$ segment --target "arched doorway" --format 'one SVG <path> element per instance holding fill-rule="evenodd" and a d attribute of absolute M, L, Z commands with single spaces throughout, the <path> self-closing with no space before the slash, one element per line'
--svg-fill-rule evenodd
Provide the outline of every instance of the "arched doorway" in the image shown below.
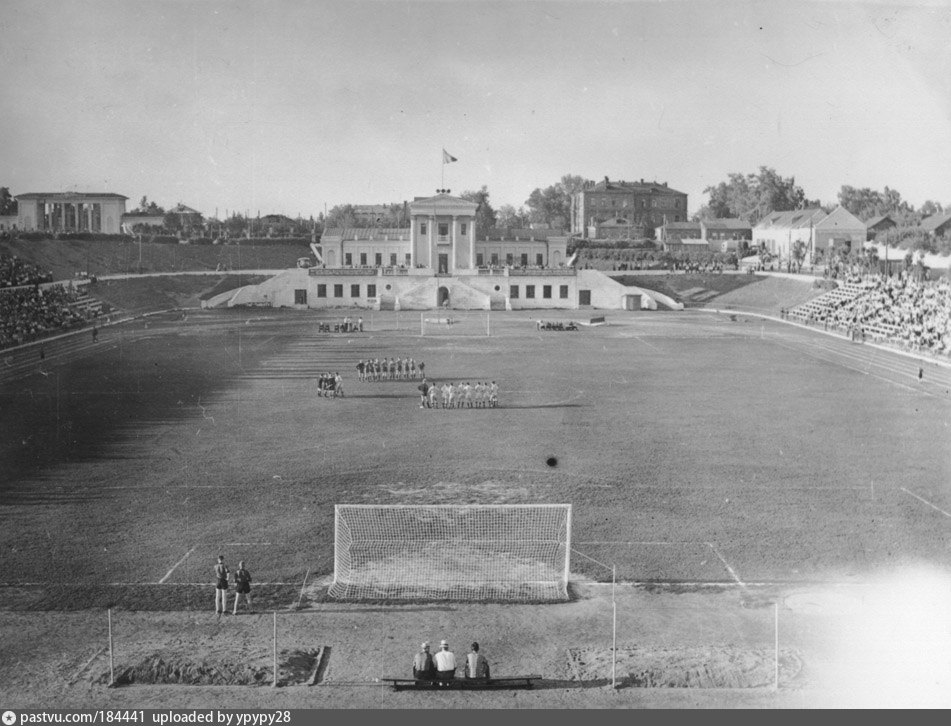
<path fill-rule="evenodd" d="M 560 251 L 557 250 L 553 252 L 552 259 L 552 267 L 560 267 L 562 260 Z"/>
<path fill-rule="evenodd" d="M 450 297 L 449 290 L 446 286 L 439 286 L 437 293 L 437 306 L 441 308 L 449 306 Z"/>
<path fill-rule="evenodd" d="M 329 249 L 326 253 L 326 265 L 332 268 L 336 266 L 336 259 L 335 250 Z"/>

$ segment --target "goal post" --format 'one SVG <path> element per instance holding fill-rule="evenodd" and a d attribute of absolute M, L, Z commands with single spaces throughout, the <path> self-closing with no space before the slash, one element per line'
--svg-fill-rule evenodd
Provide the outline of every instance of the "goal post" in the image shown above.
<path fill-rule="evenodd" d="M 365 505 L 339 504 L 335 506 L 334 576 L 328 595 L 341 600 L 425 600 L 538 602 L 567 600 L 571 545 L 571 504 L 479 505 Z"/>

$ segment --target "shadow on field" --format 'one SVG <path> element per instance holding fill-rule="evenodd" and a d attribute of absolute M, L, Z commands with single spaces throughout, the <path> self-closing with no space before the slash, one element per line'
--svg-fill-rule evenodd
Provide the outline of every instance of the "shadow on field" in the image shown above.
<path fill-rule="evenodd" d="M 527 410 L 540 409 L 569 408 L 583 408 L 587 405 L 576 403 L 551 403 L 549 404 L 513 404 L 515 405 L 508 404 L 500 406 L 498 408 L 511 409 Z"/>
<path fill-rule="evenodd" d="M 582 680 L 552 679 L 541 679 L 535 682 L 533 689 L 538 690 L 571 689 L 599 688 L 611 685 L 611 680 L 606 678 L 596 678 L 598 679 Z"/>

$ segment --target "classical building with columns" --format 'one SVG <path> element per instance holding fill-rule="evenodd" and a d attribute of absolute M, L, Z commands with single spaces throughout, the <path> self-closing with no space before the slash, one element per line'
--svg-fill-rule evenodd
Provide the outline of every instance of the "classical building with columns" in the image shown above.
<path fill-rule="evenodd" d="M 566 263 L 567 236 L 540 234 L 536 237 L 528 230 L 521 230 L 510 238 L 496 234 L 480 240 L 475 232 L 477 204 L 442 191 L 435 196 L 418 198 L 409 204 L 410 228 L 354 228 L 326 230 L 315 249 L 316 266 L 288 270 L 264 282 L 225 292 L 202 303 L 207 307 L 257 305 L 280 307 L 397 310 L 462 309 L 467 310 L 560 309 L 598 308 L 627 309 L 656 308 L 656 293 L 628 287 L 595 270 L 579 270 Z"/>
<path fill-rule="evenodd" d="M 110 234 L 121 234 L 121 223 L 128 197 L 113 193 L 91 193 L 67 192 L 63 193 L 26 193 L 15 196 L 18 205 L 17 224 L 19 230 L 25 231 L 72 232 L 96 232 Z"/>

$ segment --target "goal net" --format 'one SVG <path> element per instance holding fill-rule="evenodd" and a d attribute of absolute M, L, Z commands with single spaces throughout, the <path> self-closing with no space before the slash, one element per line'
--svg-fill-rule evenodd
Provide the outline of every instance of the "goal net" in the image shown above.
<path fill-rule="evenodd" d="M 332 597 L 349 600 L 380 599 L 479 601 L 547 601 L 566 600 L 570 557 L 571 505 L 345 505 L 335 505 L 334 579 L 329 591 Z"/>
<path fill-rule="evenodd" d="M 429 336 L 449 335 L 454 336 L 491 336 L 491 321 L 489 311 L 432 310 L 420 313 L 420 336 Z"/>

